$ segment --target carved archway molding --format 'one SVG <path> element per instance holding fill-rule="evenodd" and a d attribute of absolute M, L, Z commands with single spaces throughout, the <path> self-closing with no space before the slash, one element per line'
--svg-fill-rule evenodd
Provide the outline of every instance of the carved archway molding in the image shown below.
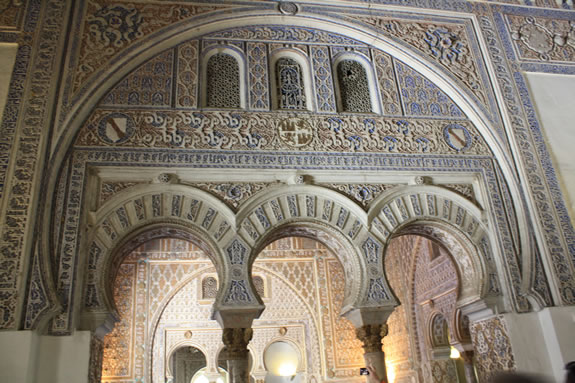
<path fill-rule="evenodd" d="M 338 257 L 344 268 L 346 278 L 345 293 L 342 314 L 361 307 L 395 307 L 398 303 L 389 286 L 383 271 L 383 243 L 374 238 L 368 230 L 367 221 L 368 216 L 357 204 L 339 193 L 322 187 L 311 185 L 287 185 L 253 197 L 238 213 L 237 220 L 238 233 L 253 249 L 249 258 L 250 265 L 261 250 L 270 243 L 283 237 L 294 236 L 308 237 L 322 242 Z"/>
<path fill-rule="evenodd" d="M 504 291 L 509 297 L 513 297 L 510 287 L 501 282 L 505 277 L 501 272 L 497 260 L 499 256 L 496 246 L 492 245 L 496 234 L 491 232 L 486 213 L 476 205 L 457 194 L 446 189 L 430 185 L 413 185 L 394 189 L 380 196 L 368 211 L 371 230 L 382 242 L 388 244 L 390 239 L 400 235 L 411 234 L 423 236 L 441 243 L 451 253 L 461 279 L 457 306 L 468 315 L 475 313 L 481 317 L 505 308 L 501 298 Z"/>
<path fill-rule="evenodd" d="M 84 303 L 88 311 L 114 311 L 111 287 L 117 267 L 128 253 L 150 238 L 173 236 L 183 238 L 196 243 L 210 256 L 217 269 L 221 285 L 214 307 L 216 312 L 251 307 L 258 317 L 264 306 L 250 279 L 252 265 L 258 253 L 272 241 L 288 236 L 301 236 L 313 238 L 324 243 L 341 259 L 346 275 L 346 291 L 342 313 L 361 307 L 395 307 L 398 303 L 388 284 L 383 265 L 383 253 L 388 240 L 397 235 L 409 233 L 421 235 L 440 241 L 453 254 L 460 274 L 464 277 L 459 302 L 460 307 L 475 303 L 486 297 L 498 297 L 501 293 L 501 286 L 495 265 L 483 211 L 461 196 L 446 189 L 428 185 L 419 185 L 396 188 L 380 196 L 367 213 L 352 201 L 336 192 L 314 185 L 284 185 L 253 196 L 235 216 L 222 202 L 207 193 L 189 186 L 169 185 L 140 185 L 133 190 L 121 192 L 92 215 L 88 254 L 82 256 L 88 261 Z"/>
<path fill-rule="evenodd" d="M 233 213 L 221 202 L 214 197 L 203 191 L 181 185 L 162 184 L 137 186 L 132 190 L 119 193 L 96 212 L 91 213 L 86 225 L 89 230 L 86 245 L 81 248 L 79 256 L 86 261 L 86 277 L 83 295 L 84 305 L 88 311 L 115 313 L 112 289 L 115 273 L 125 256 L 145 242 L 153 238 L 174 237 L 188 240 L 199 246 L 210 258 L 220 274 L 220 278 L 224 278 L 227 264 L 221 252 L 222 245 L 229 237 L 235 221 Z"/>

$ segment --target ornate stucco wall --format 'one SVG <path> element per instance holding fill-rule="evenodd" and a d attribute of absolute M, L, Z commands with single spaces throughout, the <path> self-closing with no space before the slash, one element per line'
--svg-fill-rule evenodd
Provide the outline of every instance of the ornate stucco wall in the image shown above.
<path fill-rule="evenodd" d="M 398 303 L 388 285 L 383 264 L 384 253 L 393 234 L 416 229 L 465 249 L 455 259 L 457 271 L 469 271 L 458 307 L 469 311 L 471 322 L 494 321 L 493 313 L 524 313 L 575 304 L 575 236 L 524 73 L 575 75 L 572 1 L 411 1 L 389 0 L 327 4 L 264 1 L 180 2 L 82 0 L 16 1 L 0 0 L 0 43 L 18 44 L 0 129 L 0 326 L 1 330 L 31 330 L 68 336 L 78 329 L 95 331 L 113 311 L 109 279 L 132 246 L 162 225 L 212 251 L 222 287 L 214 306 L 219 311 L 247 305 L 255 312 L 265 307 L 248 278 L 254 255 L 274 239 L 293 232 L 320 238 L 339 257 L 347 277 L 342 300 L 345 312 L 368 307 L 392 310 Z M 205 67 L 210 49 L 232 52 L 239 61 L 241 109 L 205 108 Z M 354 56 L 368 72 L 372 113 L 342 113 L 336 66 L 339 59 Z M 305 111 L 278 111 L 273 62 L 286 52 L 300 63 L 307 83 Z"/>
<path fill-rule="evenodd" d="M 214 298 L 205 299 L 201 285 L 205 278 L 216 273 L 207 255 L 191 243 L 172 239 L 156 239 L 141 246 L 129 255 L 121 266 L 115 284 L 115 299 L 120 319 L 113 331 L 104 338 L 102 382 L 131 381 L 141 379 L 163 382 L 168 373 L 167 361 L 176 347 L 195 346 L 206 354 L 208 370 L 213 370 L 222 347 L 221 330 L 216 321 L 209 319 Z M 343 300 L 343 269 L 337 258 L 318 242 L 303 238 L 292 237 L 279 240 L 271 244 L 260 253 L 254 265 L 254 274 L 263 280 L 262 293 L 267 309 L 254 324 L 254 337 L 250 344 L 250 350 L 254 359 L 252 370 L 253 376 L 265 376 L 266 371 L 263 362 L 264 351 L 272 342 L 281 340 L 291 342 L 297 346 L 302 357 L 300 369 L 307 379 L 320 380 L 326 375 L 333 378 L 357 379 L 357 369 L 363 365 L 361 344 L 355 337 L 353 326 L 339 314 Z"/>

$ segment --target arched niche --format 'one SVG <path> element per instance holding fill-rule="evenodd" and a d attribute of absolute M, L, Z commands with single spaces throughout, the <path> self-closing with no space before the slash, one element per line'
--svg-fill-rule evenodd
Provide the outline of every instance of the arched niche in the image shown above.
<path fill-rule="evenodd" d="M 337 98 L 338 110 L 342 112 L 346 112 L 343 107 L 342 92 L 339 75 L 339 65 L 345 61 L 350 61 L 356 63 L 362 67 L 365 73 L 367 84 L 368 97 L 371 108 L 369 112 L 378 114 L 381 113 L 380 103 L 377 85 L 377 79 L 374 72 L 372 63 L 370 61 L 367 57 L 360 53 L 352 52 L 345 52 L 336 55 L 333 61 L 334 75 L 337 81 L 334 81 Z"/>
<path fill-rule="evenodd" d="M 239 51 L 236 47 L 230 46 L 219 46 L 210 47 L 204 51 L 200 59 L 201 77 L 200 75 L 201 103 L 204 107 L 215 108 L 214 106 L 208 105 L 208 67 L 210 60 L 217 55 L 226 55 L 232 58 L 235 62 L 238 68 L 238 90 L 239 105 L 236 107 L 230 107 L 231 109 L 238 108 L 244 109 L 246 106 L 247 93 L 246 86 L 246 60 L 242 52 Z"/>
<path fill-rule="evenodd" d="M 314 110 L 314 99 L 312 91 L 313 87 L 312 75 L 310 67 L 309 58 L 301 50 L 295 49 L 284 48 L 280 49 L 277 49 L 271 52 L 270 67 L 271 90 L 272 110 L 291 110 L 298 111 L 307 110 L 311 111 Z M 280 86 L 281 79 L 278 72 L 278 61 L 283 60 L 290 60 L 299 66 L 302 85 L 305 98 L 303 102 L 302 108 L 292 109 L 281 108 L 281 103 L 278 97 L 281 85 Z"/>
<path fill-rule="evenodd" d="M 449 340 L 449 331 L 448 322 L 442 313 L 436 312 L 431 315 L 427 327 L 429 338 L 429 342 L 433 350 L 434 349 L 440 348 L 443 349 L 448 348 L 450 343 Z"/>

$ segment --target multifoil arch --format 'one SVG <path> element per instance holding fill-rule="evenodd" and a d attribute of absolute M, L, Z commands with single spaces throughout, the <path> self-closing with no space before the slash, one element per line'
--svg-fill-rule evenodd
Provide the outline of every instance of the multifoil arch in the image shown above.
<path fill-rule="evenodd" d="M 383 244 L 369 232 L 367 224 L 367 214 L 355 203 L 339 193 L 322 187 L 311 185 L 286 185 L 269 192 L 255 196 L 238 212 L 237 225 L 238 234 L 249 244 L 252 250 L 249 257 L 250 267 L 261 250 L 270 243 L 283 237 L 294 236 L 308 237 L 322 242 L 338 257 L 344 268 L 346 279 L 344 301 L 341 314 L 356 308 L 363 307 L 395 306 L 397 301 L 387 283 L 383 269 Z"/>

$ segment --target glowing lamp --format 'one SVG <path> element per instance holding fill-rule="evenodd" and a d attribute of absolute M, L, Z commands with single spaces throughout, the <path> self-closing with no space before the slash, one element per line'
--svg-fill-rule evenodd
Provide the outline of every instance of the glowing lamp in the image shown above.
<path fill-rule="evenodd" d="M 459 359 L 460 357 L 460 353 L 455 347 L 451 347 L 450 358 L 453 359 Z"/>
<path fill-rule="evenodd" d="M 271 344 L 266 350 L 264 354 L 264 361 L 267 371 L 276 376 L 291 376 L 296 375 L 299 363 L 299 352 L 290 343 L 279 341 Z"/>

